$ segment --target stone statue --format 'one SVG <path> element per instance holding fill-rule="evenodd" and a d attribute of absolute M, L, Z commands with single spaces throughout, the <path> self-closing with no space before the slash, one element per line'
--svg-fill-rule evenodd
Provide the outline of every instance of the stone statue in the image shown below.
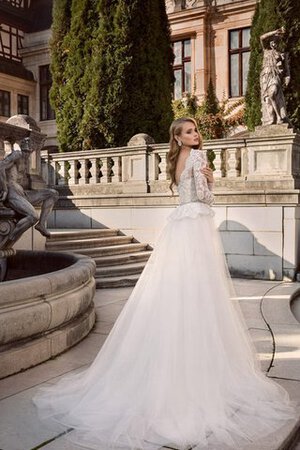
<path fill-rule="evenodd" d="M 171 13 L 175 11 L 175 1 L 173 0 L 166 0 L 166 11 L 167 13 Z"/>
<path fill-rule="evenodd" d="M 196 6 L 196 0 L 186 0 L 185 3 L 185 8 L 187 9 L 194 8 L 192 7 Z"/>
<path fill-rule="evenodd" d="M 54 205 L 58 198 L 58 191 L 46 188 L 42 189 L 31 189 L 30 183 L 29 164 L 29 158 L 32 151 L 30 148 L 30 138 L 24 138 L 20 145 L 20 150 L 13 149 L 4 159 L 0 161 L 0 199 L 5 207 L 10 208 L 16 213 L 16 218 L 17 222 L 15 228 L 12 229 L 5 243 L 5 247 L 8 248 L 13 245 L 27 229 L 34 225 L 37 230 L 45 237 L 51 236 L 46 227 L 46 221 L 53 208 Z M 41 212 L 39 217 L 34 207 L 41 204 Z"/>
<path fill-rule="evenodd" d="M 288 122 L 284 95 L 283 90 L 283 85 L 287 86 L 290 81 L 290 71 L 289 67 L 288 54 L 280 52 L 277 47 L 280 40 L 285 31 L 283 27 L 282 28 L 263 34 L 260 39 L 263 49 L 263 65 L 260 77 L 262 112 L 262 125 L 278 124 Z"/>
<path fill-rule="evenodd" d="M 198 1 L 196 0 L 165 0 L 166 8 L 167 13 L 171 13 L 175 11 L 179 11 L 183 9 L 189 9 L 194 7 L 197 6 Z"/>

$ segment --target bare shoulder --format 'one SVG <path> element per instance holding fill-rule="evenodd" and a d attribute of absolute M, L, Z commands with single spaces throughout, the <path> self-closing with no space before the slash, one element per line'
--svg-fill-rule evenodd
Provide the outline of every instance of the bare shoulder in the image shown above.
<path fill-rule="evenodd" d="M 176 184 L 178 185 L 181 175 L 184 170 L 186 166 L 186 162 L 190 155 L 190 151 L 181 151 L 178 158 L 176 166 Z"/>

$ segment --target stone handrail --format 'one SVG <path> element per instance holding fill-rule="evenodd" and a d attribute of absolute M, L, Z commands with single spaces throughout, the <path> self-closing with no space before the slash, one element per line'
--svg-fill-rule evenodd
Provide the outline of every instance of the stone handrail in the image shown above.
<path fill-rule="evenodd" d="M 43 150 L 41 154 L 44 164 L 43 176 L 47 183 L 53 186 L 96 185 L 119 185 L 134 184 L 137 190 L 134 192 L 139 192 L 139 187 L 144 192 L 150 192 L 152 183 L 168 181 L 167 166 L 167 160 L 168 144 L 152 144 L 141 146 L 133 146 L 105 149 L 97 149 L 77 152 L 53 153 Z M 205 142 L 204 149 L 215 152 L 215 178 L 238 178 L 243 174 L 242 161 L 242 155 L 245 144 L 244 139 L 223 139 Z"/>
<path fill-rule="evenodd" d="M 159 144 L 144 142 L 134 145 L 130 142 L 128 146 L 124 147 L 105 149 L 95 149 L 87 151 L 60 153 L 50 153 L 45 150 L 41 151 L 43 172 L 43 177 L 50 186 L 65 188 L 65 194 L 68 190 L 78 195 L 96 193 L 100 195 L 137 194 L 158 193 L 164 195 L 169 195 L 169 177 L 167 171 L 167 163 L 168 143 Z M 259 127 L 253 132 L 246 132 L 242 135 L 221 139 L 217 139 L 204 142 L 204 149 L 208 152 L 214 152 L 214 176 L 216 183 L 217 192 L 225 191 L 244 192 L 246 187 L 251 190 L 278 189 L 292 189 L 300 187 L 300 135 L 286 124 L 263 127 Z"/>

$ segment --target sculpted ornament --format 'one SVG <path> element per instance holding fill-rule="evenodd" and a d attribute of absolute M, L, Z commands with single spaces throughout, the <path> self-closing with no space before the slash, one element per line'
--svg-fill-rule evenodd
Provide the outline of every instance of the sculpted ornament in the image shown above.
<path fill-rule="evenodd" d="M 167 13 L 171 13 L 175 11 L 175 0 L 166 0 L 166 11 Z"/>
<path fill-rule="evenodd" d="M 278 44 L 285 31 L 283 27 L 276 30 L 263 34 L 260 39 L 263 49 L 263 64 L 260 76 L 261 97 L 262 109 L 262 125 L 279 124 L 288 122 L 283 87 L 288 85 L 290 81 L 290 71 L 288 57 L 288 53 L 283 53 L 278 50 Z"/>
<path fill-rule="evenodd" d="M 32 151 L 30 147 L 30 138 L 25 138 L 21 143 L 20 150 L 12 149 L 11 153 L 7 154 L 4 159 L 0 161 L 0 200 L 6 208 L 13 210 L 16 216 L 15 220 L 16 224 L 11 230 L 5 241 L 5 248 L 11 247 L 21 236 L 27 229 L 34 225 L 37 230 L 44 236 L 48 237 L 50 234 L 46 227 L 46 222 L 48 217 L 52 210 L 54 205 L 58 198 L 58 191 L 46 188 L 42 189 L 31 189 L 29 166 L 29 158 Z M 41 212 L 39 216 L 34 207 L 41 204 Z M 1 210 L 1 215 L 5 215 L 7 210 Z"/>
<path fill-rule="evenodd" d="M 195 5 L 196 7 L 197 0 L 185 0 L 185 7 L 186 9 L 193 8 Z"/>
<path fill-rule="evenodd" d="M 194 7 L 197 6 L 198 0 L 166 0 L 166 11 L 167 13 L 171 13 L 175 11 L 179 11 L 185 9 L 189 9 Z"/>

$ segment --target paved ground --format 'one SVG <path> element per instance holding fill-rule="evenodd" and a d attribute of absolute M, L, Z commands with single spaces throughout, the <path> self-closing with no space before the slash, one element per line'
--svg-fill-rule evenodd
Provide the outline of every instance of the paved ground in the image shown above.
<path fill-rule="evenodd" d="M 60 437 L 55 429 L 47 428 L 39 422 L 35 409 L 31 402 L 31 398 L 42 383 L 48 382 L 53 383 L 61 376 L 66 373 L 88 365 L 95 357 L 131 292 L 131 288 L 97 290 L 95 298 L 98 320 L 94 329 L 86 339 L 70 350 L 54 359 L 19 374 L 0 380 L 0 450 L 35 450 L 39 449 L 52 450 L 78 450 L 72 445 L 68 444 Z M 300 403 L 300 326 L 291 312 L 289 304 L 291 295 L 300 287 L 300 283 L 282 283 L 266 281 L 248 280 L 234 280 L 236 292 L 235 301 L 239 301 L 248 327 L 255 344 L 259 352 L 263 367 L 266 371 L 271 367 L 268 374 L 287 389 L 293 399 Z M 295 431 L 300 426 L 300 420 L 297 424 L 290 423 L 273 435 L 253 446 L 244 447 L 239 450 L 291 450 L 296 448 L 300 450 Z"/>

